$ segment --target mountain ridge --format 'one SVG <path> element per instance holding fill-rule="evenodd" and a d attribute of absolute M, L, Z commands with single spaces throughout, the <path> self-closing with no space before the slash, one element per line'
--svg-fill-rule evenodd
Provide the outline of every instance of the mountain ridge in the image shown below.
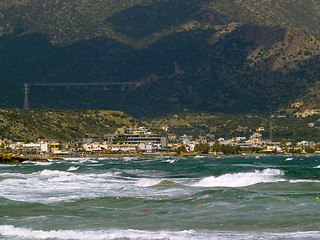
<path fill-rule="evenodd" d="M 38 108 L 102 109 L 118 109 L 139 117 L 161 115 L 174 112 L 194 111 L 215 112 L 228 112 L 273 111 L 280 107 L 284 107 L 302 97 L 315 85 L 320 74 L 319 61 L 319 29 L 317 25 L 318 19 L 310 20 L 310 13 L 303 13 L 309 8 L 313 19 L 320 15 L 319 4 L 316 0 L 249 1 L 183 0 L 95 1 L 67 1 L 63 0 L 51 1 L 5 1 L 0 4 L 0 64 L 4 70 L 0 74 L 2 107 L 21 107 L 23 102 L 22 83 L 70 82 L 123 82 L 132 81 L 143 82 L 137 87 L 124 89 L 94 87 L 80 88 L 56 88 L 32 87 L 30 94 L 31 107 Z"/>

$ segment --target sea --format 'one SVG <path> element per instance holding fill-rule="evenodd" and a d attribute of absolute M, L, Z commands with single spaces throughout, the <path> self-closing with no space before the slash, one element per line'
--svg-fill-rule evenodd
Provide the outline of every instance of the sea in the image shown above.
<path fill-rule="evenodd" d="M 93 240 L 113 239 L 166 240 L 249 239 L 320 239 L 320 157 L 312 156 L 292 156 L 222 157 L 199 157 L 107 158 L 92 158 L 53 160 L 45 163 L 35 162 L 26 162 L 14 165 L 0 165 L 0 239 L 10 240 L 21 239 L 70 239 Z"/>

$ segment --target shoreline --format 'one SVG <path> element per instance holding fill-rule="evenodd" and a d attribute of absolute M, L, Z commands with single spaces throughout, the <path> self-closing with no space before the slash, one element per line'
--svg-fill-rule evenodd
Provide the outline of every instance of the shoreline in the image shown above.
<path fill-rule="evenodd" d="M 320 154 L 244 154 L 246 155 L 240 154 L 221 155 L 213 154 L 198 154 L 194 153 L 188 154 L 182 154 L 178 155 L 175 153 L 164 153 L 166 154 L 160 153 L 147 154 L 127 153 L 123 153 L 121 154 L 108 154 L 86 155 L 72 155 L 56 156 L 52 157 L 48 156 L 45 158 L 50 159 L 54 159 L 75 158 L 82 158 L 80 159 L 87 158 L 122 158 L 126 157 L 139 158 L 147 158 L 168 157 L 268 157 L 266 156 L 275 157 L 311 157 L 320 156 Z"/>
<path fill-rule="evenodd" d="M 221 157 L 278 157 L 311 157 L 320 156 L 319 154 L 244 154 L 233 154 L 227 155 L 207 154 L 185 153 L 181 154 L 171 153 L 128 153 L 106 154 L 97 154 L 93 155 L 89 154 L 84 155 L 84 154 L 60 155 L 43 155 L 45 156 L 37 155 L 32 155 L 20 156 L 16 154 L 10 153 L 0 153 L 0 164 L 16 164 L 21 163 L 27 161 L 44 162 L 48 162 L 48 160 L 60 160 L 62 161 L 66 159 L 73 158 L 79 159 L 92 158 L 96 159 L 97 158 L 141 158 L 150 158 L 173 157 L 186 157 L 184 158 L 193 157 L 210 157 L 214 158 Z"/>

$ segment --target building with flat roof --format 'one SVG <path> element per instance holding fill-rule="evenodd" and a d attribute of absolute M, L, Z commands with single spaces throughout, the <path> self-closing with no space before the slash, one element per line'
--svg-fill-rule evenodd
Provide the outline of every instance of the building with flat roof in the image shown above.
<path fill-rule="evenodd" d="M 148 135 L 132 134 L 107 134 L 109 135 L 105 135 L 105 139 L 104 140 L 107 144 L 111 144 L 117 142 L 115 141 L 120 141 L 125 144 L 135 144 L 137 145 L 141 143 L 150 143 L 154 145 L 159 145 L 163 148 L 167 148 L 167 138 L 160 135 L 156 135 L 152 134 Z"/>

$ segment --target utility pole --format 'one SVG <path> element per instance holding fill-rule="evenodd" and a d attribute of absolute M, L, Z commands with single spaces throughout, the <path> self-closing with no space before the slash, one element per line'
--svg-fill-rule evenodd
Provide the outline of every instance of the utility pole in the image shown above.
<path fill-rule="evenodd" d="M 29 87 L 28 83 L 25 83 L 24 86 L 24 95 L 25 93 L 24 100 L 24 109 L 29 109 L 30 106 L 29 105 L 28 92 L 29 94 Z"/>
<path fill-rule="evenodd" d="M 272 118 L 270 118 L 270 122 L 269 137 L 271 143 L 273 140 L 273 131 L 272 133 L 273 129 L 272 122 Z"/>

